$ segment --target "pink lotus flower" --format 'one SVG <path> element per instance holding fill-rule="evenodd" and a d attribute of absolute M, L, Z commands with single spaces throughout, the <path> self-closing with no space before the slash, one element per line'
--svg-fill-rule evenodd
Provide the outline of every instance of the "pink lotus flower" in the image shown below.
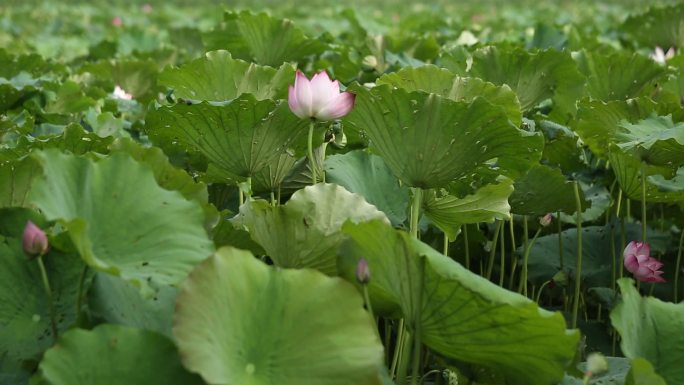
<path fill-rule="evenodd" d="M 112 95 L 116 98 L 126 100 L 132 100 L 133 96 L 117 85 L 114 90 Z"/>
<path fill-rule="evenodd" d="M 667 282 L 661 276 L 664 272 L 659 270 L 663 265 L 663 263 L 650 256 L 650 246 L 646 243 L 633 241 L 628 244 L 623 253 L 624 257 L 624 265 L 627 270 L 634 275 L 635 278 L 643 282 Z"/>
<path fill-rule="evenodd" d="M 114 27 L 120 27 L 123 25 L 123 21 L 121 17 L 120 16 L 116 16 L 112 18 L 111 23 Z"/>
<path fill-rule="evenodd" d="M 290 108 L 294 114 L 303 119 L 307 118 L 311 118 L 323 121 L 340 118 L 350 112 L 354 105 L 355 95 L 348 92 L 340 92 L 338 81 L 332 81 L 326 72 L 322 71 L 313 76 L 310 81 L 301 71 L 297 71 L 294 86 L 289 86 L 288 103 Z"/>
<path fill-rule="evenodd" d="M 671 59 L 674 57 L 675 53 L 675 49 L 671 46 L 665 53 L 661 47 L 657 46 L 654 51 L 650 56 L 653 60 L 661 64 L 665 64 L 667 60 Z"/>
<path fill-rule="evenodd" d="M 142 11 L 145 13 L 151 13 L 153 9 L 152 5 L 148 3 L 147 3 L 142 6 Z"/>
<path fill-rule="evenodd" d="M 32 221 L 28 221 L 24 229 L 22 240 L 22 245 L 24 253 L 31 258 L 43 255 L 48 252 L 48 240 L 46 234 L 37 226 Z"/>

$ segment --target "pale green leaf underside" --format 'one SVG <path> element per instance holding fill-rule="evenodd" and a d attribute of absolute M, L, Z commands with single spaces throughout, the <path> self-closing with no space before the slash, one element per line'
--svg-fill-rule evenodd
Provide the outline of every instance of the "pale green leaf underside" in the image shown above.
<path fill-rule="evenodd" d="M 186 368 L 200 374 L 208 384 L 279 385 L 380 385 L 380 370 L 383 365 L 383 349 L 370 316 L 363 308 L 362 298 L 353 286 L 339 278 L 331 278 L 310 269 L 295 270 L 274 268 L 259 261 L 248 252 L 230 248 L 223 248 L 193 272 L 179 295 L 173 330 Z"/>
<path fill-rule="evenodd" d="M 43 177 L 36 181 L 30 195 L 31 202 L 41 210 L 48 220 L 59 220 L 65 225 L 83 260 L 94 269 L 114 274 L 138 286 L 176 284 L 180 282 L 194 266 L 212 253 L 214 247 L 203 226 L 205 218 L 198 202 L 186 200 L 179 192 L 164 190 L 158 185 L 151 170 L 123 153 L 117 153 L 96 162 L 85 158 L 61 153 L 55 150 L 35 152 L 33 157 L 43 166 Z"/>

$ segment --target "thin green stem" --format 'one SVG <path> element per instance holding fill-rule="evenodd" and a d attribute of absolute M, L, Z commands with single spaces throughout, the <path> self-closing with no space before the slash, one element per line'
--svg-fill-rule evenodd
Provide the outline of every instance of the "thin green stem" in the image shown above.
<path fill-rule="evenodd" d="M 408 369 L 410 357 L 411 349 L 411 343 L 414 341 L 412 333 L 405 329 L 404 337 L 401 346 L 399 361 L 397 370 L 396 385 L 403 385 L 407 384 Z"/>
<path fill-rule="evenodd" d="M 395 344 L 392 362 L 390 366 L 390 373 L 391 377 L 395 378 L 399 358 L 403 344 L 404 336 L 406 332 L 405 327 L 405 322 L 403 318 L 399 321 L 397 336 Z"/>
<path fill-rule="evenodd" d="M 616 217 L 620 217 L 621 206 L 623 191 L 621 188 L 619 188 L 618 193 L 617 203 L 616 212 Z"/>
<path fill-rule="evenodd" d="M 499 285 L 501 287 L 503 287 L 504 283 L 505 273 L 505 228 L 502 226 L 500 230 L 501 232 L 499 244 L 500 244 L 500 264 Z"/>
<path fill-rule="evenodd" d="M 51 322 L 51 327 L 53 338 L 56 343 L 58 336 L 58 332 L 55 307 L 53 300 L 52 292 L 50 286 L 46 269 L 43 261 L 43 257 L 42 255 L 37 258 L 37 262 L 40 270 L 42 282 L 47 296 L 49 310 Z"/>
<path fill-rule="evenodd" d="M 540 287 L 539 290 L 536 295 L 535 301 L 538 305 L 539 304 L 541 295 L 543 290 L 551 281 L 550 279 L 549 281 L 545 281 Z"/>
<path fill-rule="evenodd" d="M 272 207 L 274 207 L 276 206 L 275 195 L 274 191 L 271 191 L 270 194 L 270 202 Z"/>
<path fill-rule="evenodd" d="M 413 238 L 418 238 L 418 227 L 420 214 L 420 210 L 422 202 L 422 188 L 412 188 L 413 196 L 411 204 L 410 233 Z"/>
<path fill-rule="evenodd" d="M 646 218 L 647 214 L 646 209 L 646 166 L 645 162 L 642 162 L 641 167 L 641 184 L 642 190 L 641 203 L 642 219 L 641 217 L 642 227 L 642 242 L 647 243 L 647 222 Z"/>
<path fill-rule="evenodd" d="M 556 217 L 558 218 L 557 223 L 558 242 L 559 250 L 559 256 L 560 270 L 563 271 L 564 269 L 564 251 L 563 246 L 562 231 L 561 214 L 559 210 Z"/>
<path fill-rule="evenodd" d="M 308 136 L 308 154 L 311 171 L 311 176 L 312 184 L 316 184 L 316 169 L 314 157 L 313 152 L 313 136 L 315 125 L 315 121 L 311 120 L 309 127 Z"/>
<path fill-rule="evenodd" d="M 494 262 L 496 250 L 498 239 L 500 234 L 500 230 L 503 222 L 500 220 L 496 220 L 495 228 L 494 232 L 488 260 L 487 264 L 486 277 L 490 281 L 493 270 Z"/>
<path fill-rule="evenodd" d="M 466 269 L 470 270 L 470 259 L 469 246 L 468 231 L 468 227 L 467 225 L 463 225 L 463 233 L 464 245 L 465 261 L 465 265 Z"/>
<path fill-rule="evenodd" d="M 618 263 L 617 262 L 617 255 L 615 245 L 615 230 L 613 225 L 611 223 L 610 228 L 610 240 L 611 262 L 611 289 L 615 290 Z"/>
<path fill-rule="evenodd" d="M 678 247 L 678 251 L 675 269 L 674 280 L 674 303 L 678 303 L 679 281 L 679 275 L 681 274 L 680 267 L 681 269 L 682 250 L 684 246 L 684 230 L 682 228 Z"/>
<path fill-rule="evenodd" d="M 375 318 L 370 299 L 368 292 L 368 287 L 367 283 L 362 285 L 363 290 L 363 294 L 366 307 L 373 320 L 375 320 Z"/>
<path fill-rule="evenodd" d="M 521 277 L 520 285 L 522 288 L 522 294 L 526 296 L 528 295 L 528 267 L 529 255 L 534 244 L 540 234 L 542 230 L 542 227 L 539 227 L 535 233 L 532 239 L 525 248 L 523 258 L 522 276 Z M 519 286 L 519 293 L 521 289 Z"/>
<path fill-rule="evenodd" d="M 509 224 L 509 228 L 511 240 L 511 251 L 512 259 L 510 271 L 509 280 L 508 286 L 510 290 L 513 290 L 515 276 L 517 265 L 517 258 L 515 258 L 516 246 L 513 217 L 510 218 Z"/>
<path fill-rule="evenodd" d="M 419 264 L 419 283 L 418 281 L 419 293 L 417 303 L 414 315 L 414 331 L 413 336 L 414 340 L 413 353 L 412 378 L 411 385 L 417 385 L 420 377 L 420 366 L 422 347 L 422 342 L 421 338 L 422 328 L 422 304 L 424 284 L 424 269 L 425 259 L 421 256 Z"/>
<path fill-rule="evenodd" d="M 449 244 L 449 239 L 446 233 L 444 233 L 443 246 L 443 254 L 446 256 L 448 256 Z"/>
<path fill-rule="evenodd" d="M 576 205 L 576 211 L 577 219 L 576 217 L 577 235 L 577 253 L 575 273 L 575 287 L 573 301 L 573 307 L 571 328 L 577 328 L 577 320 L 579 307 L 581 282 L 582 264 L 582 219 L 581 215 L 582 211 L 579 189 L 579 185 L 576 180 L 574 184 L 574 189 Z"/>

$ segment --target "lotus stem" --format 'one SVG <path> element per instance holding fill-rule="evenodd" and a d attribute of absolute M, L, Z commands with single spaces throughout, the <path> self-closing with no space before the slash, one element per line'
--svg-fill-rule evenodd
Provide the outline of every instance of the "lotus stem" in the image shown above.
<path fill-rule="evenodd" d="M 674 303 L 678 303 L 679 282 L 679 278 L 681 266 L 682 252 L 684 245 L 684 229 L 682 229 L 678 246 L 678 251 L 675 269 L 674 280 Z"/>
<path fill-rule="evenodd" d="M 577 247 L 577 253 L 575 275 L 575 284 L 573 302 L 573 307 L 571 328 L 577 328 L 577 320 L 579 307 L 581 282 L 582 262 L 582 215 L 581 217 L 582 210 L 579 189 L 579 185 L 576 180 L 574 184 L 574 189 L 576 206 Z"/>
<path fill-rule="evenodd" d="M 547 280 L 549 281 L 545 281 L 540 287 L 539 290 L 536 295 L 535 301 L 538 305 L 539 304 L 541 295 L 543 290 L 551 281 L 552 280 Z"/>
<path fill-rule="evenodd" d="M 445 231 L 444 235 L 443 246 L 443 254 L 446 256 L 448 256 L 449 246 L 449 239 Z"/>
<path fill-rule="evenodd" d="M 500 234 L 501 239 L 499 243 L 500 245 L 500 263 L 499 286 L 503 287 L 504 283 L 505 273 L 505 228 L 502 226 L 500 230 L 501 232 L 501 236 Z"/>
<path fill-rule="evenodd" d="M 312 119 L 309 126 L 308 137 L 308 154 L 311 171 L 311 176 L 312 184 L 316 184 L 316 169 L 314 157 L 313 152 L 313 136 L 315 125 L 315 121 Z"/>
<path fill-rule="evenodd" d="M 647 222 L 646 218 L 647 214 L 646 209 L 646 166 L 645 162 L 642 162 L 641 167 L 641 191 L 642 195 L 641 204 L 642 216 L 641 220 L 642 224 L 642 242 L 647 243 Z"/>
<path fill-rule="evenodd" d="M 558 240 L 559 252 L 559 256 L 560 270 L 562 271 L 564 268 L 564 252 L 563 248 L 562 229 L 562 224 L 560 218 L 561 218 L 560 211 L 558 211 L 557 214 L 557 219 L 558 217 L 557 224 Z"/>
<path fill-rule="evenodd" d="M 466 269 L 470 270 L 470 262 L 469 243 L 467 225 L 463 225 L 463 233 L 464 245 L 465 261 L 465 265 Z"/>
<path fill-rule="evenodd" d="M 421 256 L 419 263 L 419 281 L 418 283 L 419 291 L 417 303 L 413 318 L 414 322 L 414 331 L 413 336 L 414 340 L 413 353 L 413 357 L 412 378 L 411 385 L 417 385 L 420 377 L 420 367 L 422 347 L 422 341 L 421 337 L 422 329 L 422 321 L 421 317 L 422 311 L 422 303 L 424 287 L 425 258 Z"/>
<path fill-rule="evenodd" d="M 410 233 L 413 238 L 418 238 L 418 230 L 420 211 L 421 206 L 422 202 L 422 188 L 412 188 L 413 196 L 411 206 L 410 229 Z"/>
<path fill-rule="evenodd" d="M 528 265 L 529 255 L 534 244 L 540 234 L 542 230 L 542 227 L 539 227 L 535 233 L 535 234 L 530 242 L 527 242 L 524 250 L 523 261 L 523 266 L 521 279 L 518 292 L 521 291 L 520 285 L 522 287 L 522 294 L 528 297 Z"/>
<path fill-rule="evenodd" d="M 372 319 L 375 320 L 375 318 L 370 299 L 368 292 L 368 285 L 366 284 L 362 284 L 363 292 L 364 299 L 366 307 L 371 316 Z"/>
<path fill-rule="evenodd" d="M 43 256 L 41 255 L 37 257 L 37 262 L 40 270 L 42 282 L 47 296 L 49 311 L 50 312 L 51 328 L 54 341 L 56 342 L 58 338 L 58 331 L 56 318 L 56 314 L 51 288 L 49 282 L 47 272 L 43 260 Z"/>
<path fill-rule="evenodd" d="M 502 220 L 496 220 L 494 232 L 491 246 L 488 261 L 487 263 L 486 278 L 491 281 L 491 276 L 493 271 L 494 261 L 500 231 L 502 224 Z"/>

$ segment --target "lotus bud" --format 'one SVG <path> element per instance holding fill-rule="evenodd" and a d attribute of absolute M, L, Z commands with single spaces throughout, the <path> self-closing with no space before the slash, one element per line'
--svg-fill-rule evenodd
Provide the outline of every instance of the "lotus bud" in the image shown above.
<path fill-rule="evenodd" d="M 48 250 L 48 240 L 46 234 L 37 226 L 32 221 L 28 221 L 24 229 L 22 240 L 23 251 L 29 259 L 31 259 L 46 254 Z"/>
<path fill-rule="evenodd" d="M 356 272 L 356 277 L 359 283 L 365 285 L 369 283 L 370 279 L 370 272 L 367 260 L 365 258 L 361 258 L 357 263 Z"/>
<path fill-rule="evenodd" d="M 322 121 L 326 121 L 340 118 L 350 112 L 354 105 L 355 99 L 355 95 L 349 92 L 340 92 L 340 86 L 337 80 L 333 81 L 329 78 L 328 74 L 324 71 L 319 72 L 309 80 L 301 71 L 297 71 L 295 79 L 294 85 L 289 86 L 288 95 L 288 104 L 292 112 L 299 117 L 303 119 L 314 119 Z"/>
<path fill-rule="evenodd" d="M 541 226 L 546 227 L 550 225 L 553 219 L 553 215 L 550 213 L 545 214 L 540 220 L 540 222 Z"/>
<path fill-rule="evenodd" d="M 114 97 L 123 100 L 132 100 L 133 96 L 125 91 L 124 89 L 117 85 L 114 90 L 112 94 Z"/>
<path fill-rule="evenodd" d="M 595 352 L 590 354 L 587 358 L 586 375 L 589 377 L 608 371 L 608 363 L 605 357 L 601 353 Z"/>
<path fill-rule="evenodd" d="M 377 68 L 378 64 L 378 61 L 376 57 L 372 55 L 368 55 L 366 56 L 365 56 L 362 62 L 362 68 L 367 71 L 371 71 Z"/>

